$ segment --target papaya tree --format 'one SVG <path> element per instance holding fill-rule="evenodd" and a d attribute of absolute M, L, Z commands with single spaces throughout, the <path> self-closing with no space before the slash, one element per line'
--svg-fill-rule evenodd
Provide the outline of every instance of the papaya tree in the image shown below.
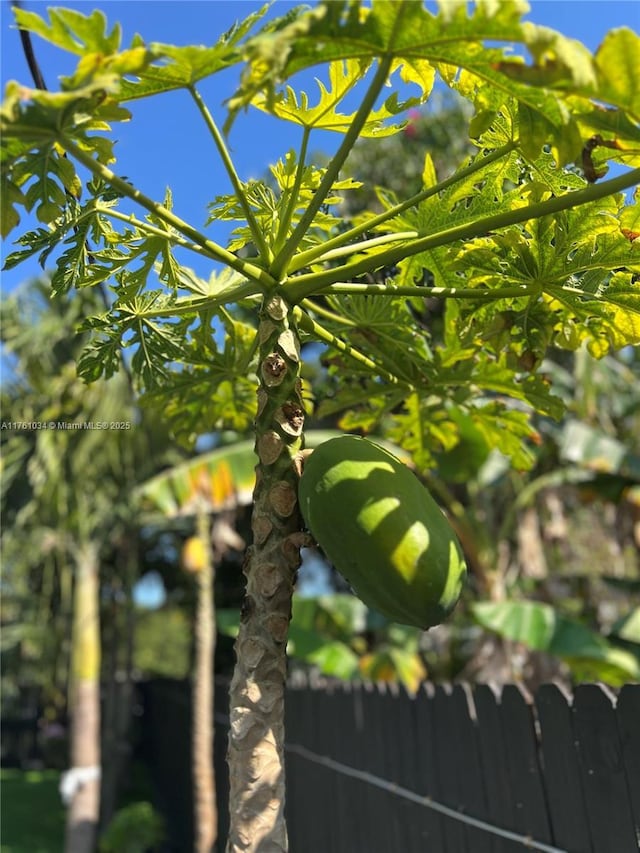
<path fill-rule="evenodd" d="M 242 549 L 245 543 L 232 524 L 233 514 L 240 508 L 250 504 L 255 483 L 253 443 L 248 440 L 221 447 L 175 465 L 156 475 L 139 487 L 138 494 L 146 511 L 145 524 L 165 527 L 177 519 L 193 519 L 194 533 L 184 542 L 181 559 L 184 569 L 195 576 L 197 601 L 194 623 L 194 658 L 192 674 L 192 773 L 194 797 L 195 852 L 204 853 L 210 850 L 217 837 L 217 817 L 216 784 L 213 772 L 214 660 L 217 627 L 214 595 L 216 562 L 231 548 Z M 331 433 L 314 431 L 306 442 L 312 445 L 331 437 Z"/>
<path fill-rule="evenodd" d="M 19 9 L 18 25 L 78 57 L 78 67 L 50 93 L 9 81 L 2 106 L 4 235 L 18 225 L 21 206 L 34 213 L 40 225 L 22 236 L 6 265 L 37 254 L 43 263 L 56 258 L 53 285 L 60 293 L 108 282 L 114 296 L 106 309 L 85 324 L 94 336 L 78 364 L 87 382 L 116 373 L 124 347 L 147 404 L 161 407 L 176 434 L 186 439 L 227 426 L 240 430 L 254 423 L 257 479 L 253 497 L 252 542 L 243 565 L 247 581 L 231 695 L 229 750 L 232 811 L 228 850 L 285 850 L 283 697 L 287 631 L 300 549 L 307 541 L 296 498 L 305 419 L 317 401 L 301 380 L 305 343 L 319 342 L 340 385 L 329 404 L 347 431 L 368 432 L 378 425 L 426 471 L 438 450 L 456 445 L 466 417 L 520 469 L 531 464 L 536 438 L 528 412 L 558 418 L 564 407 L 541 367 L 547 349 L 587 346 L 597 356 L 640 340 L 637 239 L 640 234 L 638 208 L 625 194 L 640 178 L 640 53 L 638 36 L 626 27 L 609 32 L 594 56 L 577 41 L 521 19 L 527 5 L 517 0 L 439 3 L 434 13 L 421 2 L 354 1 L 291 9 L 277 19 L 261 8 L 207 46 L 147 43 L 139 36 L 122 48 L 120 27 L 109 28 L 103 14 L 51 9 L 48 20 Z M 112 126 L 131 117 L 127 104 L 157 97 L 159 132 L 164 121 L 162 94 L 178 89 L 187 95 L 229 177 L 230 193 L 213 198 L 204 229 L 174 213 L 170 191 L 161 202 L 148 196 L 132 177 L 118 175 Z M 377 209 L 348 216 L 340 207 L 341 196 L 360 189 L 344 166 L 359 137 L 382 139 L 403 129 L 407 112 L 429 100 L 437 80 L 471 102 L 469 136 L 475 150 L 440 179 L 426 151 L 419 192 L 405 199 L 380 186 Z M 291 124 L 297 144 L 270 166 L 272 181 L 244 180 L 236 169 L 228 140 L 250 108 Z M 202 80 L 236 67 L 240 80 L 220 110 L 202 97 Z M 418 320 L 425 296 L 445 303 L 442 340 L 433 342 L 428 322 Z M 310 147 L 320 130 L 341 134 L 338 149 L 323 166 L 312 161 Z M 211 260 L 212 275 L 203 280 L 177 260 L 185 250 Z M 322 82 L 303 92 L 297 81 L 312 67 Z"/>

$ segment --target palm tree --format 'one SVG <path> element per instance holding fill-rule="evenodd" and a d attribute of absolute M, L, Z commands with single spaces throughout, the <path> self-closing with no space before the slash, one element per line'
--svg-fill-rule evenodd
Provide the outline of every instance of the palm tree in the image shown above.
<path fill-rule="evenodd" d="M 63 564 L 62 575 L 73 575 L 72 638 L 69 702 L 71 720 L 70 739 L 70 768 L 60 788 L 68 803 L 66 853 L 88 853 L 93 850 L 100 814 L 100 682 L 101 660 L 100 629 L 100 568 L 105 552 L 133 528 L 133 488 L 138 477 L 150 474 L 155 458 L 136 413 L 132 391 L 125 372 L 110 380 L 87 386 L 77 378 L 75 361 L 84 338 L 74 332 L 89 310 L 96 311 L 95 294 L 70 302 L 48 300 L 48 284 L 43 280 L 32 283 L 4 302 L 3 341 L 10 365 L 10 376 L 2 405 L 14 423 L 27 427 L 3 432 L 3 454 L 13 462 L 5 478 L 3 497 L 6 524 L 5 552 L 16 555 L 22 543 L 47 541 Z M 43 554 L 27 547 L 21 558 L 23 569 L 39 570 Z"/>

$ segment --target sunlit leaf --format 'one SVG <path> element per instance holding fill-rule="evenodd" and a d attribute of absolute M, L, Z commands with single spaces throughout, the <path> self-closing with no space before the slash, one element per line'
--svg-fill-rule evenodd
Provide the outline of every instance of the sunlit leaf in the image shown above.
<path fill-rule="evenodd" d="M 109 34 L 107 30 L 107 22 L 104 13 L 99 10 L 94 10 L 88 16 L 71 9 L 61 8 L 49 8 L 48 12 L 50 20 L 49 24 L 37 14 L 17 7 L 13 9 L 16 21 L 21 28 L 34 33 L 58 47 L 76 54 L 94 53 L 113 54 L 119 49 L 121 38 L 121 27 L 117 22 Z"/>
<path fill-rule="evenodd" d="M 196 45 L 182 46 L 155 42 L 149 45 L 149 52 L 157 61 L 149 65 L 135 75 L 135 79 L 125 78 L 121 80 L 119 91 L 119 100 L 128 101 L 191 86 L 203 79 L 227 68 L 239 61 L 240 57 L 236 46 L 263 16 L 269 6 L 264 6 L 259 10 L 241 17 L 238 22 L 219 38 L 213 46 Z"/>
<path fill-rule="evenodd" d="M 302 91 L 299 96 L 289 84 L 283 91 L 270 98 L 258 94 L 251 103 L 260 109 L 309 129 L 314 128 L 346 133 L 352 123 L 355 113 L 345 114 L 338 112 L 339 105 L 366 73 L 367 63 L 362 61 L 347 59 L 330 63 L 328 67 L 329 85 L 328 90 L 321 80 L 317 80 L 320 96 L 317 104 L 310 108 L 308 96 Z M 395 96 L 390 96 L 379 109 L 372 110 L 361 131 L 360 135 L 364 137 L 382 137 L 396 133 L 401 130 L 405 123 L 397 124 L 384 123 L 389 119 L 408 108 L 419 105 L 420 99 L 416 98 L 400 103 Z M 432 77 L 436 74 L 432 70 Z"/>
<path fill-rule="evenodd" d="M 599 76 L 597 94 L 601 100 L 621 108 L 640 120 L 640 36 L 628 28 L 624 27 L 609 31 L 605 36 L 596 53 L 595 58 Z"/>

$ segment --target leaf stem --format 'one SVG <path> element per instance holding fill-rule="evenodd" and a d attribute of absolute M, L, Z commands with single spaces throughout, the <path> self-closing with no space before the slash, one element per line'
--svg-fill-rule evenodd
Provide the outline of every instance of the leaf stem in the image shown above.
<path fill-rule="evenodd" d="M 321 306 L 309 299 L 302 300 L 301 306 L 308 311 L 312 311 L 313 313 L 339 324 L 353 328 L 356 324 L 352 321 Z"/>
<path fill-rule="evenodd" d="M 383 235 L 357 243 L 353 243 L 339 247 L 324 253 L 316 259 L 316 263 L 322 263 L 358 253 L 369 249 L 373 249 L 391 242 L 405 241 L 418 238 L 420 236 L 418 232 L 414 231 L 399 232 Z"/>
<path fill-rule="evenodd" d="M 148 318 L 165 316 L 170 317 L 191 313 L 211 308 L 215 309 L 246 298 L 259 295 L 261 291 L 256 291 L 256 285 L 250 281 L 226 288 L 217 296 L 208 296 L 186 297 L 178 300 L 168 307 L 141 312 L 135 311 L 136 316 Z M 118 307 L 118 311 L 128 311 L 126 303 L 125 303 Z"/>
<path fill-rule="evenodd" d="M 114 209 L 97 204 L 86 212 L 90 213 L 96 211 L 101 214 L 131 225 L 143 232 L 157 236 L 167 240 L 169 242 L 204 256 L 210 259 L 211 253 L 199 245 L 191 242 L 171 231 L 167 231 L 137 218 L 134 214 L 126 214 Z M 78 222 L 82 221 L 84 214 L 81 214 L 78 218 Z"/>
<path fill-rule="evenodd" d="M 237 198 L 242 207 L 253 238 L 260 255 L 267 263 L 271 260 L 270 251 L 265 241 L 262 231 L 244 191 L 242 182 L 237 173 L 223 137 L 218 128 L 215 121 L 202 97 L 194 85 L 190 84 L 187 88 L 195 102 L 210 132 L 232 185 Z"/>
<path fill-rule="evenodd" d="M 260 283 L 263 288 L 271 290 L 277 283 L 274 278 L 265 270 L 229 252 L 221 246 L 205 237 L 197 230 L 157 202 L 148 197 L 113 172 L 109 168 L 98 162 L 66 136 L 60 135 L 57 140 L 62 147 L 92 173 L 107 182 L 125 196 L 157 216 L 169 225 L 204 249 L 212 259 L 222 262 L 243 275 Z"/>
<path fill-rule="evenodd" d="M 325 293 L 338 294 L 369 295 L 385 295 L 390 297 L 407 296 L 470 299 L 478 298 L 487 300 L 536 295 L 544 289 L 539 285 L 516 285 L 509 287 L 489 289 L 475 288 L 440 287 L 418 286 L 399 286 L 395 287 L 382 284 L 334 283 L 325 289 Z M 578 293 L 582 294 L 581 290 L 573 289 Z"/>
<path fill-rule="evenodd" d="M 350 345 L 338 338 L 315 321 L 297 305 L 293 310 L 294 319 L 301 330 L 314 335 L 319 339 L 363 365 L 383 379 L 396 386 L 405 384 L 398 377 L 384 369 L 374 361 Z"/>
<path fill-rule="evenodd" d="M 286 269 L 297 248 L 310 226 L 315 216 L 331 189 L 348 155 L 356 142 L 382 88 L 387 80 L 392 63 L 392 56 L 385 56 L 380 59 L 378 68 L 370 85 L 337 152 L 333 157 L 313 198 L 291 235 L 275 258 L 271 268 L 272 275 L 278 280 Z"/>
<path fill-rule="evenodd" d="M 286 239 L 286 235 L 293 218 L 294 213 L 298 202 L 300 189 L 303 176 L 308 145 L 310 134 L 310 128 L 304 127 L 295 178 L 291 193 L 286 209 L 281 218 L 274 246 L 276 253 L 279 253 Z"/>
<path fill-rule="evenodd" d="M 327 252 L 349 243 L 362 234 L 392 219 L 406 210 L 436 195 L 497 161 L 512 152 L 517 145 L 517 141 L 511 141 L 485 157 L 476 159 L 473 163 L 433 186 L 426 188 L 417 194 L 402 202 L 327 241 L 319 246 L 315 246 L 297 255 L 290 267 L 290 272 L 294 272 L 325 256 Z"/>
<path fill-rule="evenodd" d="M 601 199 L 636 185 L 640 180 L 640 167 L 599 185 L 591 185 L 584 189 L 572 192 L 540 202 L 489 216 L 480 220 L 449 228 L 390 249 L 381 253 L 321 272 L 309 273 L 289 279 L 285 284 L 286 297 L 290 303 L 299 301 L 307 296 L 326 291 L 328 287 L 341 279 L 359 276 L 381 267 L 391 266 L 406 258 L 444 245 L 488 235 L 490 232 L 555 213 Z"/>

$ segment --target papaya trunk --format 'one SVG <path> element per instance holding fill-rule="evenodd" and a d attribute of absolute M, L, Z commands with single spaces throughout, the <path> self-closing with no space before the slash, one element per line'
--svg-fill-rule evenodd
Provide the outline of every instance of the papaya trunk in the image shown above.
<path fill-rule="evenodd" d="M 193 765 L 195 836 L 194 853 L 211 853 L 217 837 L 217 815 L 216 794 L 213 764 L 213 674 L 215 643 L 215 624 L 213 602 L 213 562 L 211 546 L 210 523 L 206 512 L 203 508 L 198 511 L 197 532 L 204 546 L 205 559 L 202 568 L 196 575 L 197 589 L 197 609 L 195 635 L 195 665 L 193 691 Z"/>
<path fill-rule="evenodd" d="M 65 853 L 93 853 L 100 808 L 100 661 L 99 598 L 99 577 L 97 549 L 91 543 L 78 550 L 74 597 L 71 702 L 71 768 L 65 778 L 68 801 L 68 808 L 65 843 Z"/>
<path fill-rule="evenodd" d="M 243 851 L 286 851 L 288 846 L 284 812 L 284 685 L 286 674 L 286 647 L 294 579 L 300 563 L 300 547 L 303 541 L 297 495 L 297 476 L 294 457 L 301 447 L 304 413 L 301 394 L 299 340 L 285 303 L 279 296 L 267 297 L 261 311 L 259 327 L 260 357 L 260 381 L 256 427 L 256 452 L 258 459 L 252 521 L 253 543 L 248 550 L 244 567 L 247 583 L 236 647 L 237 660 L 230 692 L 230 727 L 228 757 L 230 773 L 230 828 L 227 853 Z"/>

